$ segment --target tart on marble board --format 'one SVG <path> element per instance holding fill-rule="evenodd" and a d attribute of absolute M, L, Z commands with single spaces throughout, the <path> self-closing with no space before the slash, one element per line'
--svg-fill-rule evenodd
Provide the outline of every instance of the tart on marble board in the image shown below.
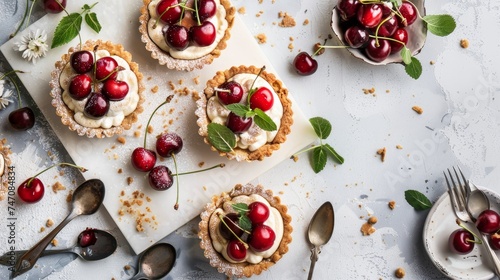
<path fill-rule="evenodd" d="M 121 134 L 124 130 L 128 130 L 137 120 L 139 115 L 143 110 L 142 104 L 144 100 L 143 94 L 144 88 L 142 82 L 143 76 L 140 72 L 138 64 L 132 61 L 132 55 L 124 49 L 122 45 L 100 40 L 88 40 L 80 47 L 71 47 L 67 53 L 62 55 L 61 59 L 55 63 L 55 70 L 52 71 L 50 84 L 51 88 L 52 105 L 56 108 L 56 114 L 61 117 L 62 123 L 81 136 L 103 138 Z M 76 71 L 71 62 L 72 55 L 81 51 L 87 51 L 94 63 L 86 69 Z M 104 99 L 108 100 L 109 109 L 95 110 L 85 108 L 93 101 L 102 104 Z M 103 72 L 95 69 L 102 69 L 94 65 L 100 60 L 102 61 L 103 69 L 108 69 Z M 86 89 L 90 81 L 90 94 L 81 88 Z M 120 70 L 113 74 L 113 69 Z M 93 96 L 101 97 L 91 100 Z M 77 76 L 82 79 L 77 81 Z M 93 94 L 98 92 L 100 95 Z"/>
<path fill-rule="evenodd" d="M 152 58 L 158 60 L 159 64 L 165 65 L 170 69 L 190 71 L 196 69 L 200 69 L 209 64 L 220 55 L 227 45 L 227 41 L 230 37 L 230 32 L 233 25 L 236 9 L 231 4 L 229 0 L 214 0 L 216 7 L 216 11 L 214 15 L 204 20 L 212 23 L 215 28 L 216 32 L 215 40 L 210 44 L 200 45 L 191 41 L 186 49 L 177 49 L 167 44 L 165 37 L 165 33 L 170 26 L 180 24 L 188 29 L 193 26 L 199 24 L 193 17 L 193 12 L 185 8 L 181 22 L 177 20 L 174 22 L 166 22 L 160 19 L 160 15 L 157 10 L 157 5 L 174 5 L 180 2 L 176 0 L 143 0 L 143 5 L 141 9 L 141 14 L 139 18 L 140 24 L 139 30 L 141 34 L 141 39 Z M 194 0 L 187 0 L 187 7 L 194 7 Z"/>
<path fill-rule="evenodd" d="M 0 201 L 4 199 L 6 194 L 8 190 L 8 167 L 12 164 L 11 161 L 10 156 L 11 152 L 10 148 L 6 144 L 6 139 L 0 139 Z"/>
<path fill-rule="evenodd" d="M 206 83 L 206 87 L 197 100 L 197 108 L 195 113 L 198 118 L 197 123 L 200 128 L 198 132 L 204 139 L 205 143 L 209 144 L 212 150 L 218 152 L 222 156 L 239 161 L 248 161 L 263 160 L 267 157 L 271 156 L 273 152 L 279 149 L 281 144 L 285 142 L 288 134 L 291 132 L 291 127 L 293 123 L 293 114 L 291 101 L 288 97 L 288 91 L 284 86 L 281 81 L 277 79 L 275 75 L 254 66 L 237 66 L 224 71 L 218 71 L 215 76 Z M 208 138 L 208 125 L 213 122 L 227 126 L 230 112 L 220 100 L 218 89 L 230 82 L 236 82 L 241 86 L 243 94 L 241 100 L 235 103 L 247 104 L 247 96 L 250 90 L 265 87 L 271 91 L 273 98 L 272 107 L 264 112 L 273 120 L 277 127 L 277 130 L 271 131 L 262 130 L 254 121 L 246 131 L 235 133 L 236 137 L 236 145 L 230 152 L 224 152 L 219 150 L 211 144 Z"/>
<path fill-rule="evenodd" d="M 199 230 L 200 246 L 204 251 L 204 256 L 209 259 L 210 264 L 220 272 L 225 274 L 229 277 L 250 277 L 253 275 L 258 275 L 268 269 L 282 258 L 284 254 L 288 252 L 288 247 L 292 240 L 292 235 L 291 216 L 287 213 L 288 209 L 287 206 L 281 203 L 281 199 L 273 194 L 272 190 L 266 190 L 260 185 L 255 186 L 251 184 L 245 185 L 236 185 L 230 192 L 221 194 L 217 196 L 213 196 L 210 203 L 207 203 L 203 211 L 200 216 Z M 269 209 L 270 215 L 263 224 L 273 229 L 276 237 L 273 244 L 269 249 L 259 252 L 254 250 L 252 246 L 246 249 L 246 257 L 237 261 L 233 260 L 227 253 L 227 247 L 230 241 L 236 241 L 230 236 L 230 240 L 226 239 L 227 234 L 221 233 L 221 227 L 225 226 L 221 221 L 221 217 L 230 213 L 236 213 L 232 206 L 236 203 L 244 203 L 248 205 L 256 201 L 265 204 Z M 245 239 L 246 234 L 243 234 L 241 238 Z"/>

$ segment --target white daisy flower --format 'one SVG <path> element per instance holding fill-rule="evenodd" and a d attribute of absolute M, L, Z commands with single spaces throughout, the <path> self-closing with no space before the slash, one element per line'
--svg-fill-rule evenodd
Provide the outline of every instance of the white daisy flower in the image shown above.
<path fill-rule="evenodd" d="M 48 45 L 46 44 L 47 36 L 46 31 L 38 29 L 36 31 L 30 30 L 28 35 L 23 36 L 20 42 L 15 42 L 14 50 L 22 52 L 22 57 L 27 60 L 32 61 L 34 65 L 38 59 L 45 56 L 48 49 Z"/>

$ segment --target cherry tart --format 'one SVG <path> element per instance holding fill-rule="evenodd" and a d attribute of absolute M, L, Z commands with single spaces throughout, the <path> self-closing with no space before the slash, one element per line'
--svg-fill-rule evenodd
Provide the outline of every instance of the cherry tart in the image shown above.
<path fill-rule="evenodd" d="M 210 146 L 213 151 L 217 151 L 222 156 L 239 161 L 250 161 L 261 160 L 272 155 L 273 152 L 279 149 L 281 144 L 285 142 L 293 123 L 293 114 L 291 101 L 288 97 L 288 91 L 275 75 L 255 66 L 239 66 L 223 71 L 218 71 L 214 77 L 207 82 L 203 93 L 200 93 L 197 102 L 197 109 L 195 113 L 198 118 L 199 133 Z M 225 152 L 211 144 L 208 126 L 212 123 L 223 125 L 230 129 L 235 136 L 236 144 L 230 151 Z M 239 117 L 226 106 L 234 104 L 245 106 L 247 110 L 263 112 L 276 125 L 276 129 L 265 129 L 255 120 L 256 116 L 251 118 Z"/>
<path fill-rule="evenodd" d="M 231 5 L 229 0 L 144 0 L 139 19 L 140 23 L 139 30 L 141 34 L 141 39 L 147 50 L 151 52 L 151 57 L 157 60 L 161 65 L 165 65 L 170 69 L 190 71 L 196 69 L 201 69 L 204 65 L 209 64 L 216 58 L 220 56 L 221 51 L 226 48 L 226 42 L 230 37 L 230 31 L 233 25 L 236 9 Z"/>
<path fill-rule="evenodd" d="M 137 121 L 138 115 L 143 111 L 142 104 L 144 100 L 142 93 L 144 89 L 142 82 L 142 75 L 139 71 L 138 64 L 132 61 L 132 57 L 130 53 L 124 50 L 123 46 L 100 40 L 94 41 L 90 40 L 80 47 L 73 47 L 55 63 L 55 70 L 52 71 L 50 84 L 51 88 L 52 105 L 56 108 L 56 114 L 61 117 L 62 123 L 82 136 L 102 138 L 120 134 L 125 130 L 130 129 L 133 123 Z"/>
<path fill-rule="evenodd" d="M 8 180 L 9 174 L 8 176 L 9 171 L 8 169 L 11 164 L 10 156 L 11 152 L 10 148 L 6 145 L 6 139 L 0 139 L 0 201 L 4 199 L 4 198 L 7 193 L 8 187 Z"/>
<path fill-rule="evenodd" d="M 228 193 L 222 193 L 221 195 L 212 197 L 211 202 L 207 204 L 200 216 L 199 230 L 200 246 L 204 251 L 204 256 L 209 259 L 210 264 L 229 277 L 247 277 L 260 274 L 279 261 L 288 251 L 288 247 L 292 240 L 291 236 L 293 229 L 291 225 L 291 217 L 287 212 L 287 207 L 281 201 L 279 197 L 273 195 L 272 190 L 266 190 L 260 185 L 237 185 Z M 246 220 L 246 225 L 242 220 Z"/>

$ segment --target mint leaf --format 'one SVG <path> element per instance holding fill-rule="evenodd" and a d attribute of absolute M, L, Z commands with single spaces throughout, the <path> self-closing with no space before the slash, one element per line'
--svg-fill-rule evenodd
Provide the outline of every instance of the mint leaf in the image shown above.
<path fill-rule="evenodd" d="M 89 27 L 95 31 L 97 33 L 99 33 L 102 28 L 102 27 L 99 22 L 95 13 L 87 13 L 85 16 L 85 21 Z"/>
<path fill-rule="evenodd" d="M 412 59 L 412 55 L 409 49 L 404 45 L 400 53 L 403 60 L 403 61 L 406 65 L 411 63 L 412 62 L 411 57 Z"/>
<path fill-rule="evenodd" d="M 309 120 L 314 129 L 317 136 L 321 139 L 325 139 L 330 135 L 332 128 L 332 127 L 329 121 L 321 117 L 314 117 Z"/>
<path fill-rule="evenodd" d="M 314 172 L 317 173 L 318 173 L 323 170 L 326 165 L 327 159 L 327 155 L 323 148 L 323 146 L 319 146 L 315 148 L 314 147 L 312 158 L 313 163 L 312 167 Z"/>
<path fill-rule="evenodd" d="M 63 45 L 69 42 L 73 39 L 78 35 L 81 28 L 82 20 L 82 16 L 77 13 L 72 13 L 62 18 L 56 28 L 54 33 L 54 37 L 50 48 L 55 48 L 59 46 Z"/>
<path fill-rule="evenodd" d="M 254 122 L 262 129 L 266 131 L 273 131 L 277 130 L 277 126 L 271 118 L 260 109 L 257 108 L 253 110 L 256 114 L 254 117 Z"/>
<path fill-rule="evenodd" d="M 418 79 L 422 73 L 422 66 L 420 62 L 417 58 L 413 57 L 411 57 L 411 63 L 405 65 L 405 70 L 408 75 L 414 79 Z"/>
<path fill-rule="evenodd" d="M 337 161 L 341 164 L 345 163 L 344 162 L 344 158 L 337 153 L 334 149 L 334 148 L 329 145 L 327 143 L 323 145 L 324 149 Z"/>
<path fill-rule="evenodd" d="M 231 205 L 233 209 L 234 210 L 240 215 L 242 215 L 247 214 L 245 213 L 249 211 L 248 205 L 244 203 L 236 203 Z"/>
<path fill-rule="evenodd" d="M 251 231 L 252 229 L 252 223 L 248 216 L 246 215 L 240 215 L 238 224 L 243 230 L 247 231 Z"/>
<path fill-rule="evenodd" d="M 423 194 L 416 190 L 406 190 L 405 193 L 405 198 L 408 203 L 416 210 L 424 210 L 428 209 L 432 207 L 432 204 L 428 198 Z"/>
<path fill-rule="evenodd" d="M 456 23 L 453 17 L 449 15 L 445 14 L 441 15 L 427 15 L 422 18 L 424 22 L 426 22 L 428 30 L 435 35 L 440 36 L 446 36 L 452 33 L 456 27 Z"/>
<path fill-rule="evenodd" d="M 218 150 L 224 152 L 231 152 L 236 145 L 236 138 L 233 132 L 228 128 L 226 126 L 215 123 L 210 123 L 207 128 L 208 132 L 208 139 L 210 143 Z"/>
<path fill-rule="evenodd" d="M 235 114 L 241 117 L 247 117 L 247 113 L 251 110 L 250 109 L 248 106 L 238 103 L 234 103 L 226 106 L 226 108 Z"/>

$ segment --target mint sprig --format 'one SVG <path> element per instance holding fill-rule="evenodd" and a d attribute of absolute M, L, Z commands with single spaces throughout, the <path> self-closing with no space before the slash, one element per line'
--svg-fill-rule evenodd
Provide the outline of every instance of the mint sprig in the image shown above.
<path fill-rule="evenodd" d="M 51 48 L 55 48 L 63 45 L 70 42 L 72 40 L 77 36 L 79 36 L 80 31 L 83 20 L 83 16 L 85 16 L 85 21 L 89 27 L 97 33 L 99 33 L 102 28 L 99 22 L 95 13 L 89 11 L 98 3 L 96 2 L 90 6 L 86 4 L 82 7 L 82 13 L 73 13 L 69 14 L 65 9 L 67 15 L 61 19 L 54 32 Z M 80 42 L 81 44 L 81 37 Z"/>
<path fill-rule="evenodd" d="M 252 225 L 251 221 L 247 215 L 246 214 L 249 210 L 248 205 L 244 203 L 237 203 L 232 205 L 232 207 L 237 213 L 239 217 L 238 224 L 243 230 L 247 231 L 251 231 L 252 227 Z"/>
<path fill-rule="evenodd" d="M 425 195 L 420 192 L 416 190 L 406 190 L 405 193 L 405 199 L 414 209 L 419 211 L 428 209 L 432 207 L 432 203 L 430 201 Z"/>
<path fill-rule="evenodd" d="M 208 139 L 211 145 L 212 145 L 218 150 L 224 152 L 232 152 L 234 147 L 236 146 L 236 137 L 234 133 L 230 129 L 223 125 L 215 123 L 211 123 L 207 125 L 208 135 Z"/>
<path fill-rule="evenodd" d="M 314 172 L 318 173 L 323 170 L 326 165 L 329 154 L 337 163 L 344 164 L 344 158 L 336 152 L 332 146 L 327 143 L 323 143 L 322 139 L 323 140 L 327 139 L 331 133 L 332 127 L 329 121 L 321 117 L 314 117 L 309 120 L 315 132 L 319 139 L 319 144 L 302 150 L 294 154 L 291 158 L 293 159 L 297 159 L 298 155 L 304 152 L 311 151 L 312 149 L 312 160 L 311 164 Z"/>
<path fill-rule="evenodd" d="M 426 24 L 427 25 L 427 29 L 432 33 L 437 36 L 446 36 L 452 33 L 456 27 L 456 23 L 454 19 L 451 15 L 445 14 L 441 15 L 427 15 L 421 18 Z"/>

